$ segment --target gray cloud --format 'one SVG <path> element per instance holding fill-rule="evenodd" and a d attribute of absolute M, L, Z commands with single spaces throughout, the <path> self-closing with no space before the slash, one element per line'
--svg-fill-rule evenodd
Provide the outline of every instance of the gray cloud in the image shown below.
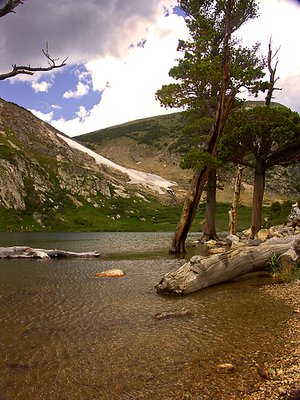
<path fill-rule="evenodd" d="M 87 61 L 96 56 L 107 54 L 118 55 L 124 53 L 132 42 L 141 39 L 149 22 L 153 19 L 162 0 L 63 0 L 41 0 L 25 0 L 23 5 L 17 6 L 15 14 L 10 14 L 0 19 L 0 72 L 8 71 L 13 63 L 31 65 L 41 64 L 44 60 L 41 51 L 47 40 L 49 44 L 50 55 L 62 59 L 68 56 L 70 65 L 83 61 Z"/>

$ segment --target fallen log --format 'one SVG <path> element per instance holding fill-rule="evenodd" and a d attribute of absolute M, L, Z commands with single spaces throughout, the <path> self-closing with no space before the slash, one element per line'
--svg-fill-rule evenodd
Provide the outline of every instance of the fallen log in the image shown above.
<path fill-rule="evenodd" d="M 194 292 L 206 287 L 228 281 L 248 273 L 262 270 L 266 270 L 267 261 L 271 258 L 274 253 L 281 255 L 288 251 L 290 248 L 295 249 L 299 248 L 300 234 L 284 238 L 273 238 L 266 241 L 257 246 L 245 246 L 227 252 L 223 254 L 214 254 L 210 256 L 194 256 L 177 270 L 166 274 L 156 287 L 158 293 L 186 294 Z"/>
<path fill-rule="evenodd" d="M 72 252 L 63 250 L 51 249 L 35 249 L 30 247 L 24 246 L 15 246 L 11 247 L 0 247 L 0 259 L 41 259 L 64 258 L 89 258 L 100 257 L 100 253 L 95 251 L 91 252 Z"/>

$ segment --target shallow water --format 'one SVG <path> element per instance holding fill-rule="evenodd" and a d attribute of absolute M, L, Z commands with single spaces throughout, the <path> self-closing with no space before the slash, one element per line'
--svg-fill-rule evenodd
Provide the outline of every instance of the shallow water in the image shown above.
<path fill-rule="evenodd" d="M 281 348 L 282 342 L 280 335 L 291 312 L 287 307 L 268 296 L 258 288 L 269 278 L 253 277 L 207 289 L 185 297 L 164 297 L 157 295 L 154 287 L 165 273 L 184 263 L 167 255 L 170 233 L 101 233 L 27 234 L 0 234 L 0 246 L 23 244 L 34 247 L 57 248 L 78 251 L 100 250 L 106 255 L 104 259 L 42 260 L 1 260 L 0 265 L 0 398 L 29 400 L 156 399 L 226 399 L 234 395 L 238 400 L 240 391 L 259 379 L 254 365 L 261 364 Z M 127 276 L 117 279 L 96 278 L 95 273 L 111 268 L 121 268 Z M 191 311 L 190 316 L 157 320 L 154 314 L 183 309 Z M 233 372 L 219 372 L 217 365 L 224 362 L 235 364 Z"/>

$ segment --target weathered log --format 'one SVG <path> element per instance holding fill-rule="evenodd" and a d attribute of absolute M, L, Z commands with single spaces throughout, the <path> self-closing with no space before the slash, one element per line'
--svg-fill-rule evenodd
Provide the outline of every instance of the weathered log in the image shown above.
<path fill-rule="evenodd" d="M 266 241 L 257 246 L 246 246 L 220 254 L 216 254 L 209 256 L 194 256 L 176 271 L 167 273 L 160 281 L 156 288 L 159 293 L 188 294 L 209 286 L 225 282 L 248 273 L 266 269 L 267 262 L 272 256 L 275 253 L 279 255 L 284 253 L 291 248 L 298 247 L 300 239 L 300 234 L 291 237 L 281 238 L 273 238 Z"/>
<path fill-rule="evenodd" d="M 81 252 L 81 253 L 62 250 L 52 249 L 35 249 L 30 247 L 24 246 L 16 246 L 12 247 L 0 247 L 0 259 L 39 259 L 62 258 L 68 258 L 66 257 L 73 258 L 91 258 L 100 256 L 100 252 Z"/>

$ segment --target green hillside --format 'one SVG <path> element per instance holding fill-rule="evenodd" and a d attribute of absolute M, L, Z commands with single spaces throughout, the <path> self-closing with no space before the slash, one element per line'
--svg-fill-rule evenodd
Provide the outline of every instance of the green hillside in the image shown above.
<path fill-rule="evenodd" d="M 171 114 L 165 115 L 131 121 L 126 123 L 95 131 L 82 135 L 76 137 L 76 139 L 84 143 L 88 142 L 91 143 L 100 144 L 105 141 L 122 137 L 122 138 L 126 137 L 134 140 L 141 144 L 161 145 L 162 138 L 175 139 L 179 136 L 184 123 L 181 113 L 173 113 Z"/>

